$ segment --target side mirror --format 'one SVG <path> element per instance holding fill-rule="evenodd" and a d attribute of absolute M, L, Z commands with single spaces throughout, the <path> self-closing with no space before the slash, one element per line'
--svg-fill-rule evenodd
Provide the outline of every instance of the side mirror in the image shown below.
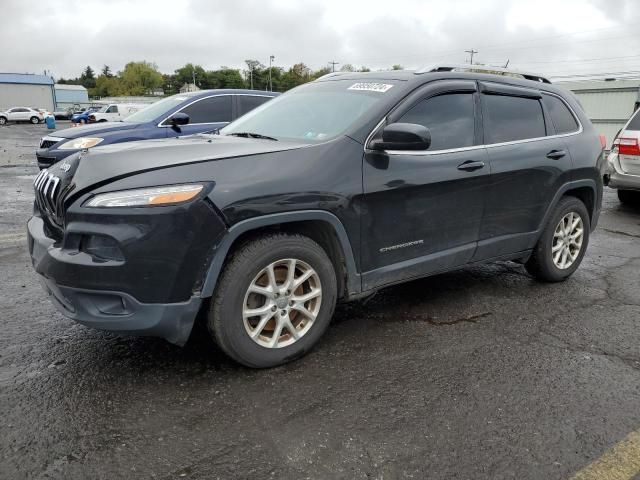
<path fill-rule="evenodd" d="M 427 150 L 431 143 L 431 135 L 429 129 L 422 125 L 407 123 L 393 123 L 383 128 L 382 135 L 382 139 L 376 139 L 371 142 L 370 147 L 375 150 Z"/>
<path fill-rule="evenodd" d="M 168 121 L 173 129 L 179 132 L 180 130 L 180 126 L 186 125 L 190 122 L 190 117 L 186 113 L 178 112 L 171 116 Z"/>

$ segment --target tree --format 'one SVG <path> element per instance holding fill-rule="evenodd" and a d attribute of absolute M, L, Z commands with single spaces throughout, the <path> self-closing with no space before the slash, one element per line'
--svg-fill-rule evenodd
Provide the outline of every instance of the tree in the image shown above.
<path fill-rule="evenodd" d="M 124 88 L 120 78 L 112 75 L 110 76 L 100 75 L 96 80 L 96 86 L 89 92 L 91 96 L 96 96 L 103 97 L 124 95 Z"/>
<path fill-rule="evenodd" d="M 361 68 L 356 71 L 361 72 L 369 72 L 371 71 L 370 68 L 369 68 L 365 66 L 361 66 Z"/>
<path fill-rule="evenodd" d="M 125 95 L 143 95 L 151 93 L 154 90 L 160 88 L 163 84 L 163 78 L 161 73 L 157 70 L 157 66 L 152 63 L 144 61 L 138 62 L 131 62 L 125 65 L 124 69 L 120 74 Z"/>
<path fill-rule="evenodd" d="M 212 88 L 206 84 L 205 75 L 205 71 L 203 67 L 199 65 L 193 65 L 192 63 L 188 63 L 175 71 L 175 79 L 178 89 L 185 84 L 192 84 L 195 76 L 195 84 L 203 88 Z"/>
<path fill-rule="evenodd" d="M 268 75 L 263 64 L 257 60 L 248 59 L 244 61 L 246 62 L 247 68 L 244 72 L 249 88 L 260 89 L 265 89 Z"/>
<path fill-rule="evenodd" d="M 403 66 L 399 64 L 395 64 L 392 66 L 392 70 L 403 70 Z"/>
<path fill-rule="evenodd" d="M 93 69 L 89 66 L 87 66 L 82 73 L 80 77 L 80 81 L 83 86 L 88 89 L 96 87 L 96 81 Z"/>
<path fill-rule="evenodd" d="M 345 72 L 354 72 L 355 70 L 354 66 L 351 64 L 344 64 L 340 69 L 340 71 Z"/>
<path fill-rule="evenodd" d="M 101 75 L 105 77 L 109 78 L 113 77 L 113 74 L 112 74 L 109 66 L 108 65 L 104 65 L 101 72 Z"/>

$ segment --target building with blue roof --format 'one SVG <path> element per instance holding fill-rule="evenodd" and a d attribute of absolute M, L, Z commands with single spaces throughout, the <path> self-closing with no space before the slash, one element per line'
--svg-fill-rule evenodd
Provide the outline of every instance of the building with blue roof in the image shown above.
<path fill-rule="evenodd" d="M 42 108 L 53 111 L 56 105 L 54 83 L 51 77 L 44 75 L 12 73 L 0 73 L 0 111 L 19 106 L 23 107 Z"/>

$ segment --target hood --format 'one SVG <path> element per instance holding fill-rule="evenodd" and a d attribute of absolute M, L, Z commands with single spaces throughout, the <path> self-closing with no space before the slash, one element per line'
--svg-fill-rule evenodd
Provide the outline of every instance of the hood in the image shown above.
<path fill-rule="evenodd" d="M 163 168 L 194 163 L 283 151 L 308 147 L 311 145 L 295 142 L 275 141 L 216 135 L 198 135 L 194 136 L 166 139 L 148 140 L 99 146 L 83 152 L 74 179 L 76 194 L 91 186 L 116 180 L 129 176 Z"/>
<path fill-rule="evenodd" d="M 117 122 L 103 122 L 99 123 L 93 124 L 56 131 L 52 136 L 69 139 L 73 139 L 88 136 L 95 136 L 104 133 L 126 130 L 130 130 L 138 128 L 141 124 L 137 123 Z"/>

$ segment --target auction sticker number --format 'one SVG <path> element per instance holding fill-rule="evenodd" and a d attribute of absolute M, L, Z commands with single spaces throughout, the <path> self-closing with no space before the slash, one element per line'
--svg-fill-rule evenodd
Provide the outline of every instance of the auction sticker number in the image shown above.
<path fill-rule="evenodd" d="M 348 90 L 371 91 L 379 92 L 384 93 L 394 86 L 390 84 L 376 83 L 364 83 L 356 83 L 349 87 Z"/>

